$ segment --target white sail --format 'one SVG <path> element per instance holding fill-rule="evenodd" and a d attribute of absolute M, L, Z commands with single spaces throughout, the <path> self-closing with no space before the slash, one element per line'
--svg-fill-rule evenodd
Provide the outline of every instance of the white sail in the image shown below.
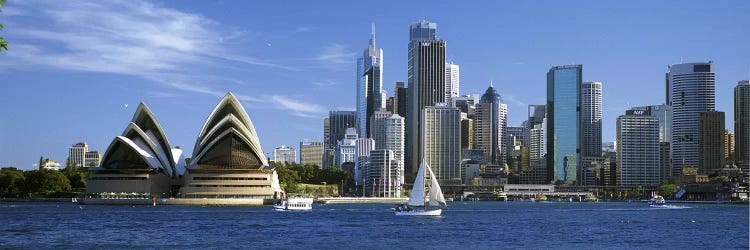
<path fill-rule="evenodd" d="M 414 206 L 424 206 L 424 202 L 425 197 L 424 192 L 424 173 L 425 175 L 423 163 L 420 166 L 412 189 L 410 198 L 407 205 Z"/>
<path fill-rule="evenodd" d="M 429 165 L 425 164 L 425 165 L 428 170 L 430 175 L 431 183 L 429 193 L 428 195 L 429 199 L 429 203 L 430 205 L 435 206 L 446 205 L 446 201 L 439 185 L 436 177 Z"/>

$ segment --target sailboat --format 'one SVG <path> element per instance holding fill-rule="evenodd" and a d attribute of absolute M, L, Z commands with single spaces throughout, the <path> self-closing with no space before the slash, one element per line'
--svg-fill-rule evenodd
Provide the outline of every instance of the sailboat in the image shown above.
<path fill-rule="evenodd" d="M 442 210 L 441 208 L 446 206 L 446 201 L 434 173 L 428 164 L 423 161 L 418 171 L 410 198 L 406 206 L 402 205 L 396 208 L 395 215 L 400 216 L 437 216 L 441 215 Z M 429 172 L 430 182 L 426 186 L 430 189 L 425 197 L 426 179 L 425 172 Z"/>

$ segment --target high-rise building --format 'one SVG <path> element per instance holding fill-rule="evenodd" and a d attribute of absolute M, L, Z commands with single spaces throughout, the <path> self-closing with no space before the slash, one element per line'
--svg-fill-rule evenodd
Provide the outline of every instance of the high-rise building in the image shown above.
<path fill-rule="evenodd" d="M 699 136 L 698 140 L 699 144 L 699 163 L 698 167 L 699 173 L 706 174 L 713 174 L 725 166 L 724 142 L 725 118 L 724 112 L 712 111 L 700 113 L 699 122 Z"/>
<path fill-rule="evenodd" d="M 468 117 L 466 113 L 462 112 L 461 113 L 461 143 L 462 153 L 463 153 L 465 149 L 472 149 L 473 147 L 473 135 L 473 128 L 474 124 L 473 123 L 473 119 L 469 118 Z"/>
<path fill-rule="evenodd" d="M 474 119 L 475 115 L 475 111 L 476 105 L 479 101 L 479 95 L 473 94 L 475 95 L 463 95 L 453 98 L 452 102 L 452 106 L 459 108 L 461 112 L 466 113 L 469 119 Z"/>
<path fill-rule="evenodd" d="M 499 116 L 499 129 L 498 134 L 500 145 L 499 158 L 497 162 L 498 165 L 502 166 L 505 164 L 505 160 L 507 156 L 506 147 L 508 147 L 505 140 L 503 140 L 505 132 L 507 125 L 507 104 L 501 102 L 499 106 L 500 115 Z"/>
<path fill-rule="evenodd" d="M 394 100 L 395 102 L 395 97 L 388 97 L 385 102 L 385 110 L 392 113 L 396 113 Z"/>
<path fill-rule="evenodd" d="M 660 142 L 659 152 L 660 154 L 660 179 L 662 183 L 668 181 L 672 176 L 672 169 L 671 152 L 671 147 L 669 142 Z"/>
<path fill-rule="evenodd" d="M 323 142 L 319 141 L 301 141 L 299 146 L 300 156 L 300 164 L 305 165 L 314 165 L 320 168 L 322 167 L 323 155 Z"/>
<path fill-rule="evenodd" d="M 98 167 L 101 163 L 101 154 L 97 151 L 89 151 L 85 153 L 85 166 L 88 167 Z"/>
<path fill-rule="evenodd" d="M 667 105 L 672 107 L 671 131 L 672 135 L 671 144 L 673 175 L 680 172 L 683 167 L 694 167 L 699 165 L 699 117 L 701 112 L 713 111 L 715 107 L 715 75 L 713 62 L 703 63 L 687 63 L 671 65 L 667 74 Z"/>
<path fill-rule="evenodd" d="M 370 116 L 375 112 L 385 107 L 385 93 L 382 88 L 383 50 L 376 47 L 375 40 L 375 31 L 373 25 L 370 39 L 368 47 L 364 51 L 362 57 L 358 58 L 357 63 L 357 119 L 358 133 L 364 138 L 369 137 L 370 125 L 369 127 Z"/>
<path fill-rule="evenodd" d="M 369 121 L 370 125 L 369 137 L 374 139 L 377 146 L 376 149 L 381 149 L 385 147 L 386 133 L 386 127 L 383 120 L 391 116 L 392 113 L 383 109 L 381 109 L 372 114 Z M 377 125 L 374 123 L 378 123 Z"/>
<path fill-rule="evenodd" d="M 423 109 L 421 123 L 423 133 L 421 143 L 423 152 L 422 157 L 430 166 L 441 184 L 450 185 L 460 185 L 462 182 L 461 176 L 460 119 L 460 110 L 454 107 L 440 106 L 428 106 Z"/>
<path fill-rule="evenodd" d="M 424 140 L 420 137 L 427 131 L 421 131 L 422 126 L 419 122 L 422 116 L 423 108 L 445 102 L 445 64 L 446 44 L 444 40 L 436 39 L 436 24 L 424 21 L 410 25 L 410 38 L 408 46 L 408 78 L 409 98 L 408 102 L 409 108 L 407 116 L 406 144 L 407 148 L 406 153 L 407 173 L 413 177 L 417 172 L 420 160 L 419 156 L 423 146 L 420 142 Z"/>
<path fill-rule="evenodd" d="M 460 79 L 459 70 L 459 65 L 451 63 L 446 63 L 445 68 L 445 103 L 452 104 L 454 98 L 459 96 Z"/>
<path fill-rule="evenodd" d="M 618 187 L 632 187 L 638 185 L 658 185 L 661 183 L 660 174 L 660 157 L 659 124 L 658 119 L 647 112 L 642 110 L 628 110 L 625 115 L 622 115 L 617 118 L 617 129 L 616 133 L 617 149 L 616 157 L 617 159 L 617 172 L 616 179 Z"/>
<path fill-rule="evenodd" d="M 528 166 L 526 170 L 520 174 L 520 182 L 524 184 L 541 184 L 550 183 L 547 177 L 546 162 L 546 134 L 545 130 L 547 129 L 546 120 L 546 105 L 529 105 L 527 108 L 527 120 L 524 124 L 528 127 L 529 135 L 527 144 L 528 148 Z"/>
<path fill-rule="evenodd" d="M 724 149 L 725 153 L 724 158 L 725 156 L 725 162 L 733 162 L 734 150 L 734 134 L 725 129 L 724 134 Z"/>
<path fill-rule="evenodd" d="M 79 142 L 69 147 L 69 152 L 67 165 L 66 167 L 70 166 L 74 168 L 83 167 L 89 167 L 85 163 L 85 155 L 88 150 L 88 146 L 86 142 Z"/>
<path fill-rule="evenodd" d="M 340 167 L 335 164 L 335 149 L 338 144 L 338 141 L 344 139 L 345 131 L 349 128 L 354 128 L 356 125 L 356 111 L 330 111 L 326 123 L 327 127 L 326 131 L 327 135 L 324 139 L 324 148 L 325 152 L 324 159 L 324 168 L 333 166 Z"/>
<path fill-rule="evenodd" d="M 335 156 L 334 160 L 335 164 L 334 166 L 337 168 L 343 169 L 342 165 L 347 162 L 356 163 L 356 159 L 357 155 L 356 149 L 358 136 L 356 128 L 347 128 L 344 135 L 343 139 L 338 141 L 335 151 Z"/>
<path fill-rule="evenodd" d="M 363 189 L 366 196 L 371 197 L 389 197 L 393 198 L 401 196 L 401 183 L 400 170 L 396 163 L 395 155 L 392 150 L 378 149 L 370 152 L 370 161 L 366 173 Z"/>
<path fill-rule="evenodd" d="M 581 86 L 581 109 L 580 113 L 581 117 L 581 158 L 592 157 L 601 157 L 602 137 L 602 82 L 584 82 Z"/>
<path fill-rule="evenodd" d="M 660 142 L 671 142 L 671 121 L 670 123 L 672 109 L 669 105 L 665 104 L 657 105 L 643 106 L 633 107 L 632 110 L 647 110 L 653 116 L 657 117 L 659 121 L 660 131 Z"/>
<path fill-rule="evenodd" d="M 294 149 L 295 148 L 284 146 L 286 145 L 283 145 L 279 147 L 275 147 L 273 155 L 274 157 L 274 162 L 281 163 L 286 164 L 284 165 L 292 164 L 296 163 L 296 153 Z"/>
<path fill-rule="evenodd" d="M 566 66 L 556 66 L 551 68 L 547 74 L 547 149 L 547 173 L 549 181 L 562 182 L 572 184 L 576 182 L 578 172 L 580 145 L 580 117 L 579 113 L 580 109 L 580 92 L 582 81 L 582 65 L 570 65 Z"/>
<path fill-rule="evenodd" d="M 748 174 L 750 170 L 750 80 L 743 80 L 738 83 L 734 90 L 734 156 L 735 164 L 742 169 L 744 173 Z"/>
<path fill-rule="evenodd" d="M 398 114 L 400 116 L 406 119 L 407 118 L 408 106 L 407 104 L 408 100 L 408 89 L 404 86 L 404 82 L 396 82 L 394 86 L 394 114 Z"/>
<path fill-rule="evenodd" d="M 404 179 L 404 131 L 405 129 L 404 118 L 396 114 L 392 114 L 388 113 L 384 116 L 379 115 L 377 111 L 372 120 L 372 127 L 373 131 L 371 133 L 375 142 L 375 150 L 390 150 L 394 157 L 394 162 L 391 168 L 399 174 L 392 175 L 393 178 L 397 178 L 400 182 L 398 183 L 403 183 Z"/>
<path fill-rule="evenodd" d="M 370 162 L 370 152 L 375 149 L 376 143 L 374 139 L 370 138 L 358 138 L 355 143 L 354 164 L 354 174 L 355 182 L 359 185 L 363 185 L 369 166 Z"/>
<path fill-rule="evenodd" d="M 501 151 L 503 116 L 501 109 L 501 97 L 491 85 L 481 97 L 480 101 L 476 105 L 474 124 L 474 149 L 481 149 L 484 153 L 484 159 L 493 164 L 499 164 L 501 156 Z"/>

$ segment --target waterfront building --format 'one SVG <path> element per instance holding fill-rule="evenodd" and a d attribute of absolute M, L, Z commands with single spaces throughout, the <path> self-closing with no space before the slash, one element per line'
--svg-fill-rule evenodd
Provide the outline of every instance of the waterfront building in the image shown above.
<path fill-rule="evenodd" d="M 354 162 L 354 169 L 353 173 L 355 181 L 358 185 L 363 185 L 370 162 L 370 152 L 376 149 L 376 143 L 374 139 L 370 138 L 358 138 L 355 143 Z"/>
<path fill-rule="evenodd" d="M 227 93 L 209 115 L 203 127 L 198 135 L 191 160 L 183 178 L 183 184 L 179 190 L 181 198 L 231 198 L 276 199 L 280 197 L 282 192 L 277 174 L 274 168 L 269 166 L 259 141 L 257 133 L 249 116 L 236 97 L 231 93 Z"/>
<path fill-rule="evenodd" d="M 667 182 L 672 176 L 671 153 L 671 147 L 669 142 L 660 142 L 659 146 L 660 164 L 660 179 L 662 183 Z"/>
<path fill-rule="evenodd" d="M 579 173 L 581 178 L 585 178 L 580 181 L 580 185 L 593 185 L 596 183 L 590 178 L 597 175 L 589 170 L 595 171 L 599 169 L 593 166 L 600 166 L 601 151 L 602 143 L 602 82 L 585 82 L 581 84 L 580 105 L 580 133 L 581 152 L 580 154 L 582 166 Z"/>
<path fill-rule="evenodd" d="M 423 108 L 445 102 L 445 66 L 446 42 L 437 38 L 436 34 L 437 24 L 425 21 L 421 21 L 410 26 L 408 49 L 408 78 L 409 98 L 408 102 L 409 108 L 406 125 L 406 164 L 407 174 L 414 176 L 418 169 L 421 154 L 424 150 L 423 144 L 418 143 L 423 141 L 422 135 L 430 132 L 421 130 L 425 124 L 420 124 Z"/>
<path fill-rule="evenodd" d="M 408 99 L 408 88 L 404 87 L 404 82 L 395 82 L 394 87 L 394 109 L 393 113 L 398 115 L 406 119 L 407 117 L 408 107 L 407 103 Z"/>
<path fill-rule="evenodd" d="M 521 173 L 520 180 L 522 184 L 548 184 L 549 182 L 547 175 L 546 162 L 546 140 L 547 133 L 545 132 L 547 128 L 546 121 L 546 112 L 545 105 L 529 105 L 527 112 L 527 126 L 529 126 L 529 140 L 528 144 L 529 149 L 528 158 L 529 165 L 527 170 Z"/>
<path fill-rule="evenodd" d="M 715 111 L 715 74 L 713 61 L 705 63 L 687 63 L 671 65 L 666 77 L 667 105 L 672 107 L 671 123 L 672 133 L 671 145 L 673 173 L 679 173 L 684 166 L 699 166 L 699 118 L 701 112 Z"/>
<path fill-rule="evenodd" d="M 295 149 L 284 145 L 281 146 L 275 148 L 273 154 L 273 161 L 279 163 L 283 163 L 281 164 L 287 165 L 296 163 L 296 154 Z"/>
<path fill-rule="evenodd" d="M 444 102 L 449 104 L 453 103 L 454 98 L 459 96 L 460 79 L 459 70 L 459 65 L 451 63 L 446 63 L 445 68 L 445 95 Z"/>
<path fill-rule="evenodd" d="M 554 66 L 547 73 L 547 140 L 547 174 L 550 181 L 572 184 L 577 182 L 580 146 L 580 92 L 582 81 L 582 65 Z"/>
<path fill-rule="evenodd" d="M 725 129 L 724 134 L 724 149 L 725 155 L 724 153 L 725 162 L 732 163 L 733 163 L 734 149 L 734 134 Z"/>
<path fill-rule="evenodd" d="M 85 166 L 88 167 L 96 167 L 100 165 L 101 161 L 101 154 L 97 151 L 87 151 L 89 152 L 85 152 L 84 157 Z"/>
<path fill-rule="evenodd" d="M 628 110 L 625 115 L 622 115 L 617 118 L 617 125 L 616 138 L 618 147 L 616 152 L 617 164 L 616 179 L 618 187 L 633 187 L 637 185 L 658 185 L 661 183 L 660 174 L 660 157 L 659 126 L 657 118 L 642 110 Z"/>
<path fill-rule="evenodd" d="M 503 113 L 501 110 L 501 97 L 491 85 L 481 97 L 480 101 L 476 105 L 474 125 L 474 149 L 481 149 L 484 153 L 484 157 L 490 163 L 496 164 L 500 162 L 502 141 L 502 137 Z"/>
<path fill-rule="evenodd" d="M 335 149 L 335 156 L 334 160 L 336 168 L 343 169 L 342 165 L 347 162 L 356 163 L 356 144 L 358 137 L 357 130 L 354 128 L 348 128 L 345 133 L 343 139 L 337 142 L 337 145 Z"/>
<path fill-rule="evenodd" d="M 78 142 L 70 147 L 69 150 L 68 160 L 67 165 L 74 168 L 83 167 L 89 167 L 85 163 L 85 159 L 86 159 L 85 155 L 88 150 L 88 146 L 86 142 Z"/>
<path fill-rule="evenodd" d="M 617 161 L 616 152 L 612 151 L 605 151 L 603 154 L 603 160 L 604 158 L 602 169 L 602 182 L 604 186 L 617 186 Z"/>
<path fill-rule="evenodd" d="M 746 175 L 750 175 L 750 80 L 742 80 L 738 84 L 734 89 L 734 157 L 735 163 Z"/>
<path fill-rule="evenodd" d="M 105 192 L 148 193 L 162 197 L 170 197 L 177 194 L 176 190 L 171 188 L 171 184 L 178 185 L 178 169 L 184 166 L 178 165 L 183 151 L 171 147 L 161 126 L 151 111 L 144 103 L 140 103 L 125 130 L 120 136 L 115 137 L 108 147 L 103 156 L 99 167 L 90 168 L 89 172 L 91 176 L 87 183 L 87 192 L 95 196 Z M 79 149 L 86 143 L 81 143 Z"/>
<path fill-rule="evenodd" d="M 473 147 L 474 140 L 473 138 L 474 134 L 473 127 L 474 126 L 473 119 L 468 118 L 468 116 L 465 112 L 461 112 L 461 146 L 462 152 L 466 149 L 472 149 Z"/>
<path fill-rule="evenodd" d="M 505 164 L 505 160 L 507 156 L 505 148 L 507 147 L 506 142 L 503 140 L 505 131 L 507 126 L 507 104 L 501 102 L 499 105 L 499 109 L 500 113 L 498 118 L 499 126 L 499 130 L 498 132 L 500 149 L 499 154 L 500 152 L 499 158 L 497 164 L 501 166 Z"/>
<path fill-rule="evenodd" d="M 39 170 L 48 170 L 59 171 L 60 169 L 61 164 L 55 161 L 48 158 L 41 162 L 41 165 L 39 166 Z"/>
<path fill-rule="evenodd" d="M 402 173 L 401 169 L 397 166 L 396 156 L 392 150 L 382 149 L 379 149 L 370 151 L 370 159 L 364 179 L 365 179 L 363 189 L 366 197 L 383 197 L 396 198 L 401 197 L 401 186 L 402 182 L 401 177 Z"/>
<path fill-rule="evenodd" d="M 323 168 L 337 166 L 334 161 L 335 155 L 335 149 L 339 141 L 343 139 L 346 130 L 356 126 L 356 111 L 330 111 L 327 120 L 328 122 L 324 124 L 327 128 L 324 134 L 324 149 L 325 151 Z"/>
<path fill-rule="evenodd" d="M 376 112 L 371 121 L 373 130 L 371 133 L 375 142 L 374 150 L 391 150 L 394 157 L 394 162 L 392 168 L 396 173 L 392 177 L 398 179 L 400 184 L 404 182 L 404 155 L 405 123 L 404 118 L 396 114 L 391 114 L 387 112 L 380 113 Z"/>
<path fill-rule="evenodd" d="M 299 146 L 300 156 L 300 164 L 305 165 L 314 165 L 320 168 L 322 167 L 323 155 L 323 141 L 302 141 Z"/>
<path fill-rule="evenodd" d="M 672 109 L 669 105 L 665 104 L 657 105 L 643 106 L 633 107 L 632 110 L 647 110 L 651 115 L 656 117 L 659 121 L 660 131 L 660 142 L 671 142 L 671 121 L 670 123 Z"/>
<path fill-rule="evenodd" d="M 454 107 L 440 106 L 428 106 L 423 109 L 421 123 L 423 134 L 421 144 L 423 147 L 422 159 L 432 168 L 441 185 L 460 185 L 462 182 L 461 176 L 460 119 L 460 110 Z"/>
<path fill-rule="evenodd" d="M 369 137 L 370 127 L 370 117 L 377 111 L 385 107 L 385 95 L 382 85 L 383 50 L 376 47 L 375 34 L 375 29 L 373 24 L 371 35 L 368 46 L 364 51 L 362 57 L 357 58 L 357 122 L 358 134 L 365 138 Z"/>
<path fill-rule="evenodd" d="M 699 120 L 699 136 L 698 140 L 699 144 L 699 166 L 698 164 L 699 173 L 711 175 L 717 172 L 725 166 L 724 141 L 725 119 L 724 112 L 712 111 L 700 113 Z"/>

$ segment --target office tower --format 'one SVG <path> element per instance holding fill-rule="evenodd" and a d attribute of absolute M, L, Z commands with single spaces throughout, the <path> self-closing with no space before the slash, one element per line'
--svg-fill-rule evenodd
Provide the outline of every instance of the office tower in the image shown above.
<path fill-rule="evenodd" d="M 472 149 L 473 147 L 473 128 L 474 124 L 473 123 L 473 119 L 468 118 L 467 114 L 463 112 L 461 112 L 461 144 L 462 154 L 464 151 L 464 149 Z"/>
<path fill-rule="evenodd" d="M 601 157 L 602 135 L 602 82 L 584 82 L 581 86 L 581 119 L 581 158 L 592 157 Z"/>
<path fill-rule="evenodd" d="M 657 185 L 661 183 L 660 174 L 660 154 L 659 131 L 659 123 L 657 118 L 650 115 L 647 111 L 637 110 L 628 110 L 625 115 L 622 115 L 617 118 L 617 129 L 616 133 L 617 149 L 617 185 L 620 187 L 632 187 L 638 185 Z"/>
<path fill-rule="evenodd" d="M 527 148 L 528 138 L 528 129 L 524 126 L 507 126 L 503 132 L 503 145 L 505 145 L 504 152 L 507 152 L 506 155 L 505 161 L 514 173 L 519 173 L 521 168 L 522 158 L 522 151 Z"/>
<path fill-rule="evenodd" d="M 363 185 L 365 176 L 370 163 L 370 152 L 375 149 L 376 143 L 372 138 L 359 138 L 355 141 L 354 164 L 354 174 L 355 182 L 359 185 Z"/>
<path fill-rule="evenodd" d="M 398 115 L 406 119 L 407 118 L 408 106 L 407 104 L 408 100 L 408 89 L 404 86 L 404 82 L 396 82 L 394 86 L 394 111 L 393 113 Z"/>
<path fill-rule="evenodd" d="M 323 154 L 323 142 L 319 141 L 302 141 L 299 146 L 300 156 L 300 164 L 305 165 L 314 165 L 319 167 L 317 168 L 322 168 Z"/>
<path fill-rule="evenodd" d="M 446 63 L 445 68 L 445 103 L 452 104 L 454 98 L 459 96 L 460 79 L 459 70 L 459 65 L 451 63 Z"/>
<path fill-rule="evenodd" d="M 734 90 L 734 156 L 735 164 L 742 169 L 742 171 L 748 175 L 750 168 L 750 80 L 743 80 L 738 83 Z"/>
<path fill-rule="evenodd" d="M 273 155 L 274 157 L 274 162 L 281 163 L 287 165 L 296 163 L 296 153 L 294 149 L 293 148 L 283 145 L 279 147 L 275 147 Z"/>
<path fill-rule="evenodd" d="M 86 167 L 97 167 L 100 165 L 101 161 L 101 154 L 97 151 L 87 151 L 89 152 L 85 152 L 85 158 L 84 162 Z"/>
<path fill-rule="evenodd" d="M 474 149 L 481 149 L 484 153 L 484 159 L 493 164 L 499 164 L 501 155 L 501 149 L 502 127 L 503 123 L 501 107 L 501 97 L 491 85 L 481 97 L 480 101 L 476 105 L 474 124 Z"/>
<path fill-rule="evenodd" d="M 423 109 L 421 123 L 423 132 L 421 145 L 423 145 L 422 154 L 424 161 L 430 165 L 441 185 L 459 185 L 462 183 L 461 174 L 460 121 L 460 113 L 459 108 L 443 106 L 428 106 Z"/>
<path fill-rule="evenodd" d="M 660 160 L 660 181 L 663 183 L 668 181 L 672 176 L 671 153 L 671 146 L 669 142 L 660 142 L 659 146 Z"/>
<path fill-rule="evenodd" d="M 86 142 L 79 142 L 69 147 L 69 152 L 67 165 L 66 167 L 70 166 L 74 168 L 83 167 L 89 167 L 85 163 L 85 155 L 88 150 L 88 146 Z"/>
<path fill-rule="evenodd" d="M 699 145 L 699 163 L 698 167 L 699 173 L 712 175 L 725 166 L 724 148 L 725 112 L 712 111 L 700 113 L 699 120 L 699 135 L 698 139 Z"/>
<path fill-rule="evenodd" d="M 500 144 L 499 154 L 499 158 L 496 163 L 501 166 L 505 165 L 505 160 L 507 156 L 506 147 L 505 141 L 503 140 L 505 131 L 507 126 L 507 104 L 501 102 L 499 105 L 499 109 L 500 113 L 498 118 L 499 126 L 498 136 Z"/>
<path fill-rule="evenodd" d="M 580 117 L 579 113 L 580 107 L 580 92 L 582 81 L 582 65 L 569 65 L 552 67 L 547 74 L 547 152 L 550 157 L 547 157 L 547 173 L 550 181 L 574 184 L 576 181 L 578 171 L 580 144 Z"/>
<path fill-rule="evenodd" d="M 546 157 L 546 135 L 545 131 L 547 127 L 546 122 L 546 105 L 529 105 L 527 108 L 527 115 L 528 119 L 525 123 L 529 131 L 528 144 L 528 166 L 526 170 L 521 173 L 520 180 L 522 184 L 548 184 L 545 155 Z"/>
<path fill-rule="evenodd" d="M 528 141 L 529 131 L 527 126 L 507 126 L 505 129 L 504 134 L 504 138 L 508 138 L 505 140 L 508 141 L 508 146 L 513 146 L 512 142 L 511 144 L 509 139 L 513 138 L 517 141 L 521 142 L 523 145 L 527 145 Z"/>
<path fill-rule="evenodd" d="M 401 197 L 401 185 L 400 172 L 399 167 L 396 165 L 397 161 L 393 150 L 379 149 L 370 152 L 370 161 L 368 166 L 363 188 L 366 196 L 371 197 L 391 197 L 389 198 Z"/>
<path fill-rule="evenodd" d="M 356 128 L 347 128 L 344 135 L 343 139 L 338 141 L 335 151 L 335 159 L 334 157 L 335 167 L 338 168 L 343 169 L 342 165 L 348 162 L 352 163 L 356 163 L 356 158 L 357 154 L 356 149 L 358 136 Z"/>
<path fill-rule="evenodd" d="M 410 40 L 408 46 L 408 66 L 409 110 L 407 115 L 406 152 L 407 173 L 412 176 L 416 174 L 420 160 L 420 153 L 424 151 L 420 142 L 424 140 L 420 136 L 425 133 L 419 123 L 422 116 L 421 111 L 426 107 L 445 102 L 445 62 L 446 44 L 444 40 L 436 39 L 436 24 L 424 21 L 410 25 Z"/>
<path fill-rule="evenodd" d="M 725 129 L 724 134 L 724 148 L 725 156 L 724 154 L 725 162 L 729 163 L 732 162 L 733 164 L 734 148 L 734 134 Z"/>
<path fill-rule="evenodd" d="M 380 145 L 375 149 L 382 149 L 382 147 L 385 147 L 386 134 L 386 127 L 384 124 L 383 120 L 391 116 L 392 113 L 383 109 L 382 109 L 375 112 L 371 115 L 369 123 L 370 123 L 370 131 L 368 131 L 369 137 L 375 140 L 376 145 Z M 378 123 L 377 126 L 373 123 Z"/>
<path fill-rule="evenodd" d="M 358 132 L 361 137 L 365 138 L 369 137 L 369 127 L 370 116 L 376 111 L 385 108 L 385 93 L 382 88 L 383 50 L 376 47 L 375 40 L 375 32 L 373 24 L 371 36 L 368 47 L 364 51 L 362 57 L 358 58 L 357 63 L 357 120 Z"/>
<path fill-rule="evenodd" d="M 662 105 L 639 106 L 631 108 L 631 110 L 647 110 L 651 115 L 656 117 L 659 121 L 660 131 L 660 142 L 670 142 L 671 138 L 671 124 L 670 120 L 672 111 L 670 106 L 666 104 L 660 104 Z"/>
<path fill-rule="evenodd" d="M 479 101 L 479 95 L 462 95 L 457 97 L 453 98 L 452 106 L 459 108 L 461 112 L 466 113 L 469 119 L 474 119 L 476 106 L 475 106 Z"/>
<path fill-rule="evenodd" d="M 335 148 L 340 140 L 344 139 L 345 131 L 349 128 L 354 128 L 356 125 L 356 111 L 330 111 L 327 119 L 328 123 L 326 123 L 327 127 L 327 135 L 324 141 L 324 147 L 326 155 L 324 158 L 324 168 L 334 166 L 340 167 L 335 162 Z"/>
<path fill-rule="evenodd" d="M 688 63 L 671 65 L 667 74 L 667 105 L 672 106 L 672 137 L 671 141 L 673 168 L 673 174 L 678 173 L 686 166 L 694 167 L 699 165 L 699 117 L 701 112 L 713 111 L 715 107 L 715 75 L 713 62 L 703 63 Z"/>
<path fill-rule="evenodd" d="M 385 102 L 385 110 L 392 113 L 396 113 L 394 102 L 395 101 L 395 97 L 388 97 Z"/>
<path fill-rule="evenodd" d="M 391 168 L 398 174 L 390 175 L 394 178 L 398 179 L 400 184 L 404 182 L 404 143 L 405 123 L 404 118 L 396 114 L 391 114 L 384 111 L 381 116 L 380 113 L 376 112 L 371 121 L 373 130 L 371 133 L 375 142 L 375 150 L 390 150 L 394 157 L 394 162 Z"/>

